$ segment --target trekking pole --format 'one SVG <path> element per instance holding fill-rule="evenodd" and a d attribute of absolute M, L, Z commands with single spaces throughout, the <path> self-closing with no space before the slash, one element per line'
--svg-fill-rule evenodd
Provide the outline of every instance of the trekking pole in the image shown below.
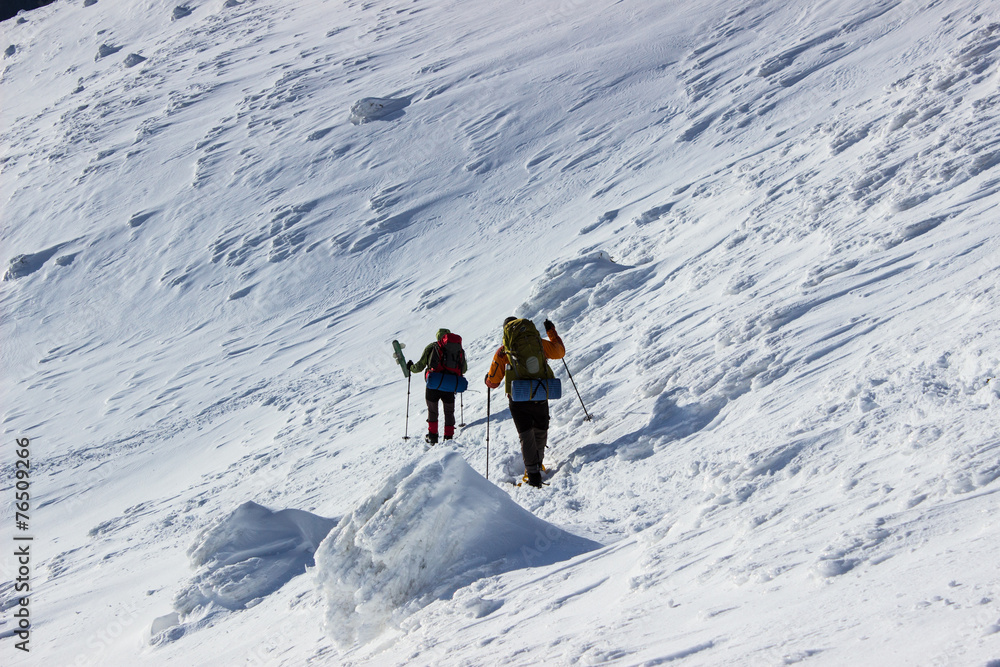
<path fill-rule="evenodd" d="M 573 385 L 577 395 L 580 401 L 585 413 L 585 421 L 591 421 L 592 419 L 588 412 L 573 378 L 565 361 L 563 358 L 564 367 Z"/>
<path fill-rule="evenodd" d="M 489 435 L 490 413 L 490 403 L 491 391 L 488 387 L 487 392 L 487 408 L 486 431 L 486 479 L 489 480 Z"/>
<path fill-rule="evenodd" d="M 466 425 L 464 421 L 464 400 L 461 393 L 459 394 L 460 402 L 460 410 L 461 422 L 459 426 L 464 428 Z"/>
<path fill-rule="evenodd" d="M 410 390 L 411 376 L 407 374 L 407 392 L 406 413 L 404 431 L 404 439 L 409 439 L 408 432 L 408 414 L 410 398 Z"/>

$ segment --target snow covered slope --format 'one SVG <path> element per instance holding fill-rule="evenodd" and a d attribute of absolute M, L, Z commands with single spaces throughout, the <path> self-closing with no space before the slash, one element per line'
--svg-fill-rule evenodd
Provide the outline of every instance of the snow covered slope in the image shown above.
<path fill-rule="evenodd" d="M 14 472 L 17 439 L 30 440 L 30 525 L 17 528 L 14 473 L 3 483 L 3 664 L 803 664 L 996 665 L 1000 659 L 1000 598 L 995 511 L 1000 473 L 998 288 L 1000 176 L 1000 9 L 970 0 L 804 2 L 428 0 L 63 0 L 0 24 L 0 191 L 4 279 L 0 284 L 4 468 Z M 567 346 L 564 398 L 552 404 L 551 485 L 540 491 L 511 485 L 523 471 L 505 400 L 479 383 L 508 314 L 554 320 Z M 388 342 L 401 339 L 413 359 L 442 326 L 464 336 L 472 380 L 454 450 L 423 452 L 423 410 L 419 377 L 408 389 Z M 30 605 L 19 604 L 14 536 L 31 538 Z M 30 654 L 17 650 L 17 610 L 30 607 Z M 483 530 L 483 539 L 447 538 L 450 524 Z M 593 421 L 586 421 L 566 372 L 570 370 Z M 370 578 L 351 559 L 372 562 Z"/>

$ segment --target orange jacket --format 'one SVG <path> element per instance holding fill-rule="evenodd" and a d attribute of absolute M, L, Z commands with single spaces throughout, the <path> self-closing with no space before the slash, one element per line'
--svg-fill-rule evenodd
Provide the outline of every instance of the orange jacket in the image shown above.
<path fill-rule="evenodd" d="M 507 356 L 502 344 L 494 355 L 490 369 L 485 379 L 485 383 L 490 389 L 497 388 L 503 382 L 507 365 Z M 547 339 L 542 338 L 543 353 L 547 359 L 562 359 L 565 354 L 564 344 L 554 328 L 546 330 Z"/>

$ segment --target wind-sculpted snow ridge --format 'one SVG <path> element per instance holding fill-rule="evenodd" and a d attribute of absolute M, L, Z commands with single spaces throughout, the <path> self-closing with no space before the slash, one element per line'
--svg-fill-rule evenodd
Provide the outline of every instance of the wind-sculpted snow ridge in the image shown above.
<path fill-rule="evenodd" d="M 574 259 L 557 263 L 545 272 L 545 277 L 536 284 L 529 299 L 520 307 L 518 314 L 524 317 L 541 319 L 547 317 L 558 319 L 564 325 L 577 319 L 586 311 L 604 305 L 619 293 L 628 291 L 636 287 L 644 280 L 646 273 L 642 271 L 629 271 L 632 267 L 618 265 L 605 251 L 593 251 Z"/>
<path fill-rule="evenodd" d="M 273 511 L 253 502 L 246 502 L 221 521 L 201 532 L 188 552 L 192 565 L 199 568 L 198 574 L 174 597 L 175 612 L 156 618 L 151 627 L 151 643 L 159 644 L 180 638 L 186 631 L 217 611 L 243 609 L 276 591 L 294 577 L 305 573 L 306 567 L 314 565 L 313 555 L 317 547 L 336 524 L 336 520 L 324 518 L 305 511 L 293 509 Z"/>
<path fill-rule="evenodd" d="M 546 566 L 601 547 L 598 543 L 567 533 L 524 510 L 510 496 L 475 472 L 455 450 L 441 449 L 403 467 L 379 491 L 343 520 L 321 545 L 316 554 L 316 576 L 327 604 L 326 623 L 329 634 L 343 647 L 370 640 L 433 601 L 449 598 L 460 588 L 482 578 L 518 569 Z"/>

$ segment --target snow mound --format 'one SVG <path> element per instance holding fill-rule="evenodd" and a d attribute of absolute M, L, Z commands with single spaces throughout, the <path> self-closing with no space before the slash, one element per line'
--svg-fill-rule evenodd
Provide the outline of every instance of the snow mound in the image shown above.
<path fill-rule="evenodd" d="M 540 519 L 515 503 L 510 496 L 475 472 L 455 450 L 440 449 L 406 465 L 351 515 L 345 516 L 316 551 L 317 579 L 328 606 L 326 621 L 328 633 L 342 646 L 368 641 L 434 600 L 450 598 L 458 589 L 481 578 L 521 568 L 549 565 L 600 547 L 598 543 L 568 533 Z"/>
<path fill-rule="evenodd" d="M 403 109 L 409 105 L 410 98 L 363 98 L 355 102 L 350 109 L 350 119 L 353 124 L 358 125 L 377 120 L 393 120 L 403 115 Z"/>
<path fill-rule="evenodd" d="M 213 605 L 230 610 L 243 609 L 255 601 L 272 593 L 313 564 L 313 556 L 318 546 L 337 522 L 301 510 L 287 509 L 275 512 L 253 502 L 245 502 L 227 517 L 201 533 L 188 552 L 193 565 L 201 569 L 186 588 L 175 597 L 174 607 L 183 616 Z"/>
<path fill-rule="evenodd" d="M 41 269 L 45 263 L 59 252 L 63 245 L 58 245 L 37 253 L 23 254 L 16 256 L 10 260 L 8 268 L 3 277 L 3 281 L 15 280 L 32 274 Z"/>

